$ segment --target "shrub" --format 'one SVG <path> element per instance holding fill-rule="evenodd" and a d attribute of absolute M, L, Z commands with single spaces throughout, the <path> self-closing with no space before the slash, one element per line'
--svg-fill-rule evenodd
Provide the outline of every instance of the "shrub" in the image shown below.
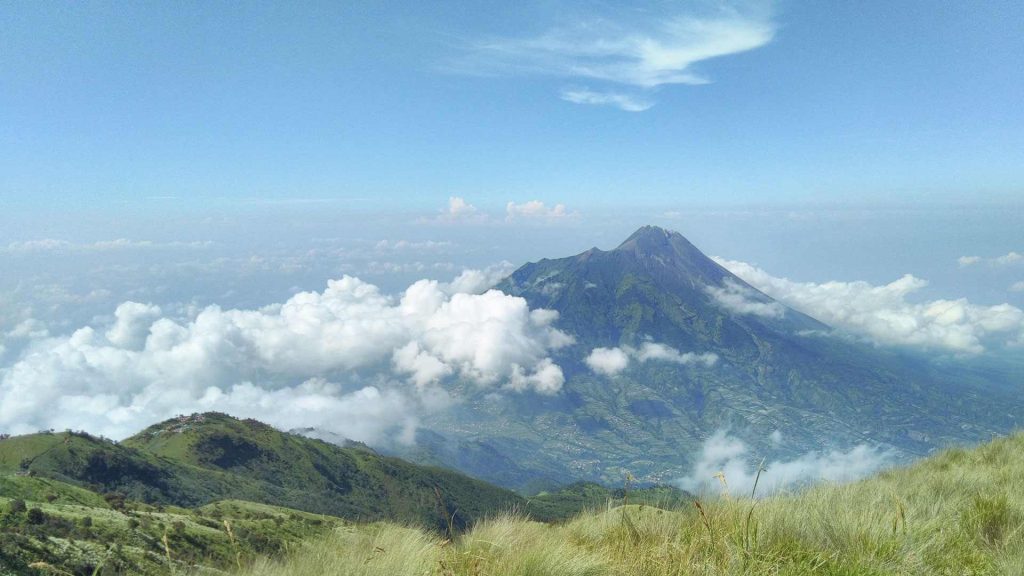
<path fill-rule="evenodd" d="M 38 525 L 44 523 L 46 519 L 45 513 L 38 507 L 33 508 L 28 510 L 27 517 L 28 523 Z"/>
<path fill-rule="evenodd" d="M 14 499 L 10 501 L 9 508 L 9 512 L 12 514 L 21 514 L 27 511 L 27 507 L 25 501 L 21 499 Z"/>

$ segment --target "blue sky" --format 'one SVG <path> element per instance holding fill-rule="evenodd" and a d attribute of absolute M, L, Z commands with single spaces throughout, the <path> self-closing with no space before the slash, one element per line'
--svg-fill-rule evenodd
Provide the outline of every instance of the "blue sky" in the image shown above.
<path fill-rule="evenodd" d="M 310 425 L 308 405 L 321 406 L 324 429 L 368 442 L 414 426 L 417 414 L 439 398 L 418 393 L 470 366 L 480 385 L 557 393 L 562 373 L 548 356 L 566 343 L 555 318 L 486 288 L 524 262 L 614 247 L 642 224 L 676 229 L 753 286 L 855 338 L 958 362 L 1017 362 L 1024 343 L 1024 88 L 1024 9 L 1019 2 L 463 3 L 330 2 L 326 3 L 0 2 L 0 431 L 83 428 L 117 438 L 173 414 L 212 409 L 265 419 L 283 428 Z M 430 335 L 434 325 L 476 327 L 463 334 Z M 498 326 L 500 338 L 476 338 L 474 330 Z"/>
<path fill-rule="evenodd" d="M 163 209 L 152 197 L 173 197 L 183 203 L 209 203 L 211 199 L 344 199 L 355 207 L 434 208 L 454 194 L 491 208 L 529 199 L 578 206 L 832 202 L 1002 202 L 1019 200 L 1024 186 L 1024 108 L 1019 105 L 1024 76 L 1020 3 L 841 2 L 720 4 L 716 2 L 596 3 L 404 3 L 363 2 L 307 4 L 279 3 L 6 3 L 0 10 L 0 200 L 9 207 L 139 204 L 142 211 Z"/>

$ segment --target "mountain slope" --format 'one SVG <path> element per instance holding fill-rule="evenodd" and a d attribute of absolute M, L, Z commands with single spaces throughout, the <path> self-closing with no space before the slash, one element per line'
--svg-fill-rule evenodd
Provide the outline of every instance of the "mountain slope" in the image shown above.
<path fill-rule="evenodd" d="M 522 499 L 513 493 L 446 469 L 421 466 L 359 448 L 343 448 L 317 440 L 282 432 L 252 420 L 241 421 L 222 414 L 210 413 L 172 419 L 156 425 L 119 444 L 78 433 L 43 433 L 0 440 L 0 473 L 30 473 L 150 503 L 195 506 L 230 498 L 255 501 L 358 520 L 389 519 L 442 528 L 451 520 L 461 529 L 484 515 L 522 504 Z"/>
<path fill-rule="evenodd" d="M 519 486 L 530 474 L 557 482 L 580 478 L 618 484 L 628 471 L 645 481 L 666 482 L 683 475 L 696 458 L 702 442 L 718 430 L 728 430 L 745 441 L 760 455 L 794 456 L 808 451 L 850 447 L 860 443 L 896 448 L 903 454 L 923 454 L 944 444 L 981 440 L 1014 427 L 1023 406 L 1019 392 L 983 388 L 956 381 L 949 371 L 898 352 L 876 348 L 833 335 L 829 327 L 766 296 L 707 257 L 678 233 L 644 226 L 613 251 L 592 249 L 576 256 L 525 264 L 496 288 L 526 299 L 532 307 L 559 311 L 558 326 L 576 337 L 576 344 L 555 356 L 568 378 L 561 393 L 554 397 L 526 395 L 501 399 L 475 399 L 431 422 L 431 430 L 459 449 L 432 453 L 442 462 L 503 485 Z M 583 361 L 597 347 L 621 347 L 634 353 L 628 368 L 613 377 L 596 374 Z M 647 343 L 669 346 L 680 354 L 639 361 L 638 351 Z M 684 353 L 714 355 L 718 362 L 685 361 Z M 515 462 L 521 469 L 494 467 L 505 459 Z M 466 461 L 467 448 L 483 456 L 479 461 Z M 781 431 L 783 443 L 772 440 L 774 431 Z"/>
<path fill-rule="evenodd" d="M 699 508 L 688 502 L 683 507 L 625 506 L 599 508 L 560 525 L 544 525 L 518 518 L 500 518 L 479 524 L 470 532 L 442 545 L 436 536 L 389 525 L 375 525 L 352 531 L 337 531 L 294 551 L 285 561 L 260 563 L 246 574 L 262 576 L 311 576 L 335 574 L 412 576 L 428 572 L 432 566 L 445 566 L 446 573 L 503 576 L 526 574 L 585 574 L 595 576 L 673 576 L 681 574 L 770 576 L 871 575 L 1021 575 L 1024 556 L 1024 435 L 1015 435 L 969 450 L 953 449 L 905 468 L 891 470 L 845 486 L 826 484 L 795 494 L 784 494 L 753 501 L 748 496 L 703 497 Z M 397 552 L 373 554 L 375 548 Z"/>

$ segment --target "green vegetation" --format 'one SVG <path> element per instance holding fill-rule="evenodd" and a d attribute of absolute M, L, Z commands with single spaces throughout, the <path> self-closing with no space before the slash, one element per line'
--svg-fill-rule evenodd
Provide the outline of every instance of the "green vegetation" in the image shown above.
<path fill-rule="evenodd" d="M 850 485 L 821 485 L 795 495 L 777 495 L 762 499 L 715 497 L 671 509 L 633 504 L 584 513 L 567 523 L 552 525 L 506 515 L 483 521 L 453 542 L 429 532 L 383 523 L 339 528 L 322 540 L 306 543 L 282 561 L 263 560 L 245 571 L 248 576 L 309 576 L 333 574 L 376 576 L 429 575 L 552 576 L 641 575 L 645 576 L 742 574 L 759 575 L 833 574 L 854 575 L 985 575 L 1020 574 L 1024 568 L 1024 433 L 970 450 L 952 449 L 908 468 L 892 470 Z"/>
<path fill-rule="evenodd" d="M 0 575 L 23 574 L 119 574 L 164 575 L 176 573 L 217 573 L 242 567 L 257 557 L 283 554 L 288 547 L 324 534 L 344 524 L 340 519 L 243 501 L 221 501 L 196 509 L 145 505 L 114 495 L 103 496 L 59 481 L 23 476 L 0 476 Z"/>
<path fill-rule="evenodd" d="M 97 492 L 155 505 L 194 507 L 225 499 L 254 501 L 360 521 L 391 520 L 434 529 L 463 529 L 483 515 L 523 505 L 525 501 L 516 494 L 447 469 L 414 465 L 396 458 L 382 456 L 364 447 L 340 447 L 329 443 L 279 431 L 257 421 L 236 419 L 223 414 L 209 413 L 177 418 L 158 424 L 119 444 L 83 433 L 44 433 L 0 439 L 0 475 L 29 474 Z M 0 479 L 1 495 L 9 492 Z M 78 498 L 86 498 L 87 491 L 80 491 Z"/>
<path fill-rule="evenodd" d="M 647 487 L 638 489 L 625 486 L 614 490 L 592 482 L 578 482 L 553 492 L 539 494 L 528 499 L 524 510 L 530 519 L 542 522 L 553 522 L 572 518 L 583 512 L 632 503 L 668 509 L 672 509 L 687 505 L 692 501 L 692 497 L 685 492 L 676 488 L 665 486 Z"/>

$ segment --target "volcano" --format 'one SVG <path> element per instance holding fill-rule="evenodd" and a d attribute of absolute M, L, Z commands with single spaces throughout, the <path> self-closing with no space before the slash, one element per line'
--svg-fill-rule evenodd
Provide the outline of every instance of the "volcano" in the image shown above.
<path fill-rule="evenodd" d="M 678 233 L 646 225 L 610 251 L 593 248 L 577 255 L 525 264 L 495 288 L 527 300 L 531 307 L 558 311 L 558 327 L 576 339 L 554 357 L 567 376 L 562 390 L 556 396 L 479 394 L 427 422 L 418 437 L 418 456 L 519 490 L 578 479 L 620 484 L 627 472 L 645 482 L 669 482 L 690 469 L 704 440 L 723 429 L 744 441 L 758 456 L 789 457 L 815 450 L 843 449 L 864 443 L 910 458 L 946 445 L 979 441 L 1015 428 L 1023 403 L 1018 393 L 965 378 L 906 351 L 876 347 L 836 332 L 829 326 L 762 293 L 714 261 Z M 625 360 L 614 371 L 597 369 L 589 359 L 597 348 Z"/>

